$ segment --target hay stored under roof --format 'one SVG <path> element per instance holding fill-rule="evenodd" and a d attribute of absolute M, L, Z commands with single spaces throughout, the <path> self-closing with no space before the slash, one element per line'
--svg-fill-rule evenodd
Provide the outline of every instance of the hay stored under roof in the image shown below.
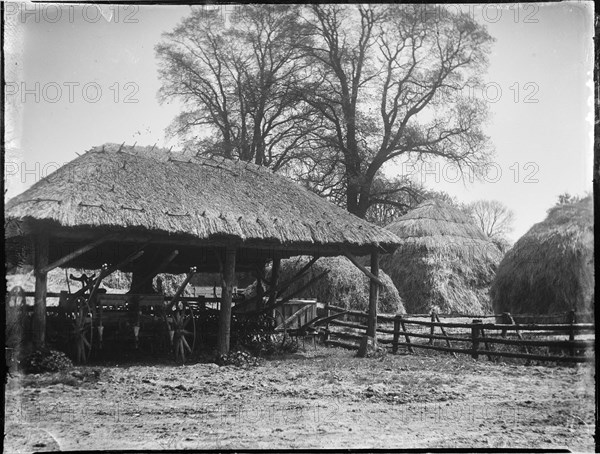
<path fill-rule="evenodd" d="M 495 244 L 477 227 L 467 215 L 458 209 L 438 200 L 430 200 L 423 203 L 386 227 L 402 239 L 401 245 L 394 253 L 381 256 L 381 268 L 390 276 L 403 300 L 408 313 L 427 313 L 434 308 L 442 313 L 452 313 L 471 314 L 491 311 L 488 290 L 502 254 Z"/>
<path fill-rule="evenodd" d="M 332 254 L 332 245 L 354 248 L 378 246 L 392 251 L 399 240 L 394 235 L 351 214 L 284 177 L 252 164 L 227 160 L 198 158 L 187 153 L 174 153 L 148 147 L 122 147 L 116 144 L 107 144 L 92 149 L 57 170 L 8 202 L 5 209 L 7 221 L 45 222 L 61 228 L 84 227 L 118 231 L 140 231 L 189 236 L 202 240 L 217 238 L 237 238 L 241 240 L 276 245 L 303 245 L 313 249 L 323 244 L 330 248 L 322 254 Z"/>
<path fill-rule="evenodd" d="M 324 272 L 328 271 L 327 275 L 307 288 L 295 297 L 300 298 L 315 298 L 320 302 L 327 303 L 348 309 L 367 311 L 369 304 L 369 292 L 370 282 L 369 278 L 345 257 L 322 257 L 317 260 L 306 274 L 299 280 L 293 283 L 282 296 L 293 292 L 306 284 L 315 277 L 320 275 Z M 385 283 L 385 287 L 380 287 L 378 303 L 378 313 L 397 313 L 402 314 L 406 313 L 401 299 L 389 276 L 380 271 L 379 278 Z M 285 282 L 297 274 L 309 261 L 311 257 L 299 256 L 293 258 L 282 260 L 279 278 L 279 282 Z"/>
<path fill-rule="evenodd" d="M 542 314 L 555 314 L 572 310 L 588 312 L 594 310 L 594 243 L 592 198 L 588 197 L 577 203 L 559 205 L 550 209 L 545 220 L 536 224 L 516 242 L 514 246 L 506 255 L 500 264 L 490 292 L 494 309 L 499 312 Z"/>

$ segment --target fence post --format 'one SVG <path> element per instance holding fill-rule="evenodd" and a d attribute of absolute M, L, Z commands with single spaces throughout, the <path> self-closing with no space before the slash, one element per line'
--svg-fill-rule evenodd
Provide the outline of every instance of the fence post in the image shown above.
<path fill-rule="evenodd" d="M 435 327 L 432 323 L 430 330 L 430 336 L 429 345 L 433 345 L 434 343 L 433 334 L 434 336 L 434 329 Z M 436 322 L 436 313 L 434 309 L 432 309 L 431 316 L 431 322 L 434 323 Z"/>
<path fill-rule="evenodd" d="M 327 321 L 325 325 L 325 331 L 323 339 L 323 343 L 325 344 L 329 339 L 329 321 Z M 325 304 L 326 317 L 329 317 L 331 314 L 331 312 L 329 308 L 330 305 L 328 301 Z"/>
<path fill-rule="evenodd" d="M 502 315 L 502 323 L 505 324 L 512 324 L 513 319 L 512 318 L 509 312 L 503 312 Z M 507 331 L 504 327 L 501 332 L 501 337 L 504 338 L 505 338 L 507 334 Z"/>
<path fill-rule="evenodd" d="M 400 330 L 401 316 L 397 314 L 394 320 L 394 329 L 392 347 L 392 352 L 397 354 L 398 348 L 399 332 Z"/>
<path fill-rule="evenodd" d="M 571 357 L 574 357 L 576 352 L 575 353 L 575 348 L 572 344 L 575 340 L 575 329 L 574 325 L 576 320 L 576 315 L 574 310 L 571 310 L 568 315 L 570 327 L 569 330 L 569 341 L 571 344 L 569 348 L 569 353 Z"/>
<path fill-rule="evenodd" d="M 413 347 L 412 347 L 409 335 L 405 325 L 404 320 L 402 316 L 399 316 L 399 323 L 402 330 L 405 334 L 405 339 L 407 344 L 408 350 L 410 353 L 414 353 Z"/>
<path fill-rule="evenodd" d="M 472 322 L 471 334 L 472 340 L 472 356 L 474 359 L 478 359 L 479 338 L 480 326 L 482 324 L 482 320 L 474 319 Z"/>
<path fill-rule="evenodd" d="M 447 337 L 447 333 L 446 332 L 443 325 L 439 327 L 441 331 L 443 336 Z M 436 312 L 435 317 L 437 322 L 441 324 L 442 323 L 440 319 L 438 314 Z M 449 339 L 446 339 L 446 341 L 447 347 L 452 348 L 452 345 Z M 455 352 L 448 352 L 451 353 L 455 358 L 457 357 Z M 483 335 L 483 330 L 482 333 Z"/>

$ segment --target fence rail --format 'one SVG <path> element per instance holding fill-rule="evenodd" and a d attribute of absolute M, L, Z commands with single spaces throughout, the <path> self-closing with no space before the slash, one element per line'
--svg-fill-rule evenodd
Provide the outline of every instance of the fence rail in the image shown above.
<path fill-rule="evenodd" d="M 416 349 L 431 350 L 457 354 L 467 354 L 476 359 L 484 355 L 490 360 L 501 358 L 514 358 L 540 361 L 574 363 L 590 362 L 594 361 L 595 327 L 594 323 L 576 323 L 582 316 L 572 311 L 565 314 L 555 314 L 539 317 L 543 323 L 533 323 L 533 315 L 527 314 L 528 323 L 521 324 L 514 321 L 524 318 L 506 313 L 482 316 L 464 322 L 460 321 L 471 316 L 440 316 L 434 312 L 427 315 L 431 320 L 421 320 L 424 315 L 378 315 L 378 343 L 394 352 L 402 348 L 413 354 Z M 349 310 L 343 319 L 330 321 L 325 330 L 325 336 L 328 344 L 358 350 L 358 344 L 366 333 L 367 312 Z M 330 305 L 324 305 L 323 309 L 329 313 L 342 312 L 346 309 Z M 497 323 L 482 320 L 494 317 Z M 558 323 L 548 323 L 552 319 L 561 321 Z M 584 314 L 583 319 L 590 319 L 589 314 Z M 444 321 L 440 318 L 450 318 L 453 320 Z"/>

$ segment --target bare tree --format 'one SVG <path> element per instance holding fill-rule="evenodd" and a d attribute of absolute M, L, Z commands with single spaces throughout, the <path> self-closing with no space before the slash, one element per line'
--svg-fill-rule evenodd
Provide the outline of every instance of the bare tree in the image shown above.
<path fill-rule="evenodd" d="M 371 207 L 402 205 L 405 196 L 410 196 L 412 188 L 409 184 L 381 184 L 384 166 L 399 158 L 415 160 L 443 159 L 455 163 L 459 169 L 476 169 L 489 158 L 488 139 L 481 129 L 487 114 L 487 106 L 472 94 L 472 89 L 480 84 L 479 76 L 487 67 L 486 55 L 493 40 L 483 27 L 466 15 L 447 12 L 441 8 L 431 15 L 419 5 L 390 5 L 373 6 L 335 5 L 288 6 L 284 5 L 247 5 L 239 7 L 227 28 L 218 14 L 196 9 L 156 47 L 163 84 L 160 93 L 162 100 L 179 99 L 184 103 L 183 112 L 174 120 L 172 132 L 207 154 L 219 154 L 231 159 L 241 159 L 287 172 L 312 190 L 343 206 L 360 217 L 366 217 Z"/>
<path fill-rule="evenodd" d="M 465 210 L 473 219 L 485 234 L 492 239 L 506 239 L 506 236 L 513 230 L 514 212 L 501 202 L 494 200 L 479 200 L 465 206 Z"/>
<path fill-rule="evenodd" d="M 325 146 L 337 153 L 343 169 L 346 208 L 351 212 L 363 218 L 372 204 L 377 203 L 374 183 L 384 164 L 401 156 L 424 159 L 439 157 L 455 163 L 460 168 L 478 166 L 487 159 L 487 138 L 481 128 L 486 116 L 486 106 L 476 98 L 463 96 L 465 87 L 473 87 L 479 83 L 478 76 L 487 66 L 486 54 L 492 41 L 485 29 L 466 15 L 449 13 L 427 15 L 419 5 L 388 5 L 382 6 L 312 5 L 307 22 L 312 44 L 304 49 L 312 66 L 312 81 L 304 86 L 302 93 L 306 102 L 316 109 L 327 126 L 327 133 L 317 138 Z M 448 95 L 448 99 L 441 99 L 440 94 Z"/>
<path fill-rule="evenodd" d="M 306 69 L 306 62 L 300 58 L 300 48 L 309 44 L 305 35 L 300 29 L 298 6 L 276 5 L 246 5 L 235 10 L 228 28 L 216 10 L 196 9 L 171 32 L 163 35 L 163 40 L 155 49 L 160 62 L 160 74 L 163 84 L 160 93 L 161 100 L 178 99 L 183 102 L 184 110 L 174 121 L 171 130 L 172 135 L 184 137 L 187 144 L 196 146 L 201 153 L 222 155 L 227 158 L 254 162 L 277 170 L 292 159 L 294 151 L 305 146 L 305 124 L 311 113 L 308 105 L 301 102 L 296 89 Z"/>

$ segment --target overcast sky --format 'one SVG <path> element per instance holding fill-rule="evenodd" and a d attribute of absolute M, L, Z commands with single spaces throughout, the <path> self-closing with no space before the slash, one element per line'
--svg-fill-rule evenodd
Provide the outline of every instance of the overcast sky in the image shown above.
<path fill-rule="evenodd" d="M 7 94 L 7 152 L 5 170 L 9 198 L 21 192 L 47 173 L 95 145 L 110 142 L 177 147 L 177 142 L 165 138 L 165 129 L 178 112 L 177 105 L 159 105 L 156 94 L 160 86 L 154 49 L 163 32 L 171 30 L 189 11 L 188 6 L 143 6 L 123 5 L 103 6 L 103 12 L 93 5 L 75 6 L 30 5 L 24 10 L 6 3 L 7 38 L 5 42 Z M 454 169 L 447 167 L 414 168 L 398 165 L 387 169 L 388 174 L 411 173 L 431 188 L 443 190 L 464 202 L 480 199 L 498 199 L 515 211 L 516 219 L 512 239 L 517 239 L 535 223 L 541 221 L 560 193 L 582 194 L 592 188 L 593 104 L 592 66 L 593 60 L 593 3 L 576 1 L 547 4 L 464 6 L 478 21 L 487 25 L 489 33 L 496 39 L 491 55 L 485 95 L 493 113 L 486 129 L 495 149 L 495 157 L 484 181 L 456 181 Z M 226 16 L 231 6 L 220 9 Z"/>

